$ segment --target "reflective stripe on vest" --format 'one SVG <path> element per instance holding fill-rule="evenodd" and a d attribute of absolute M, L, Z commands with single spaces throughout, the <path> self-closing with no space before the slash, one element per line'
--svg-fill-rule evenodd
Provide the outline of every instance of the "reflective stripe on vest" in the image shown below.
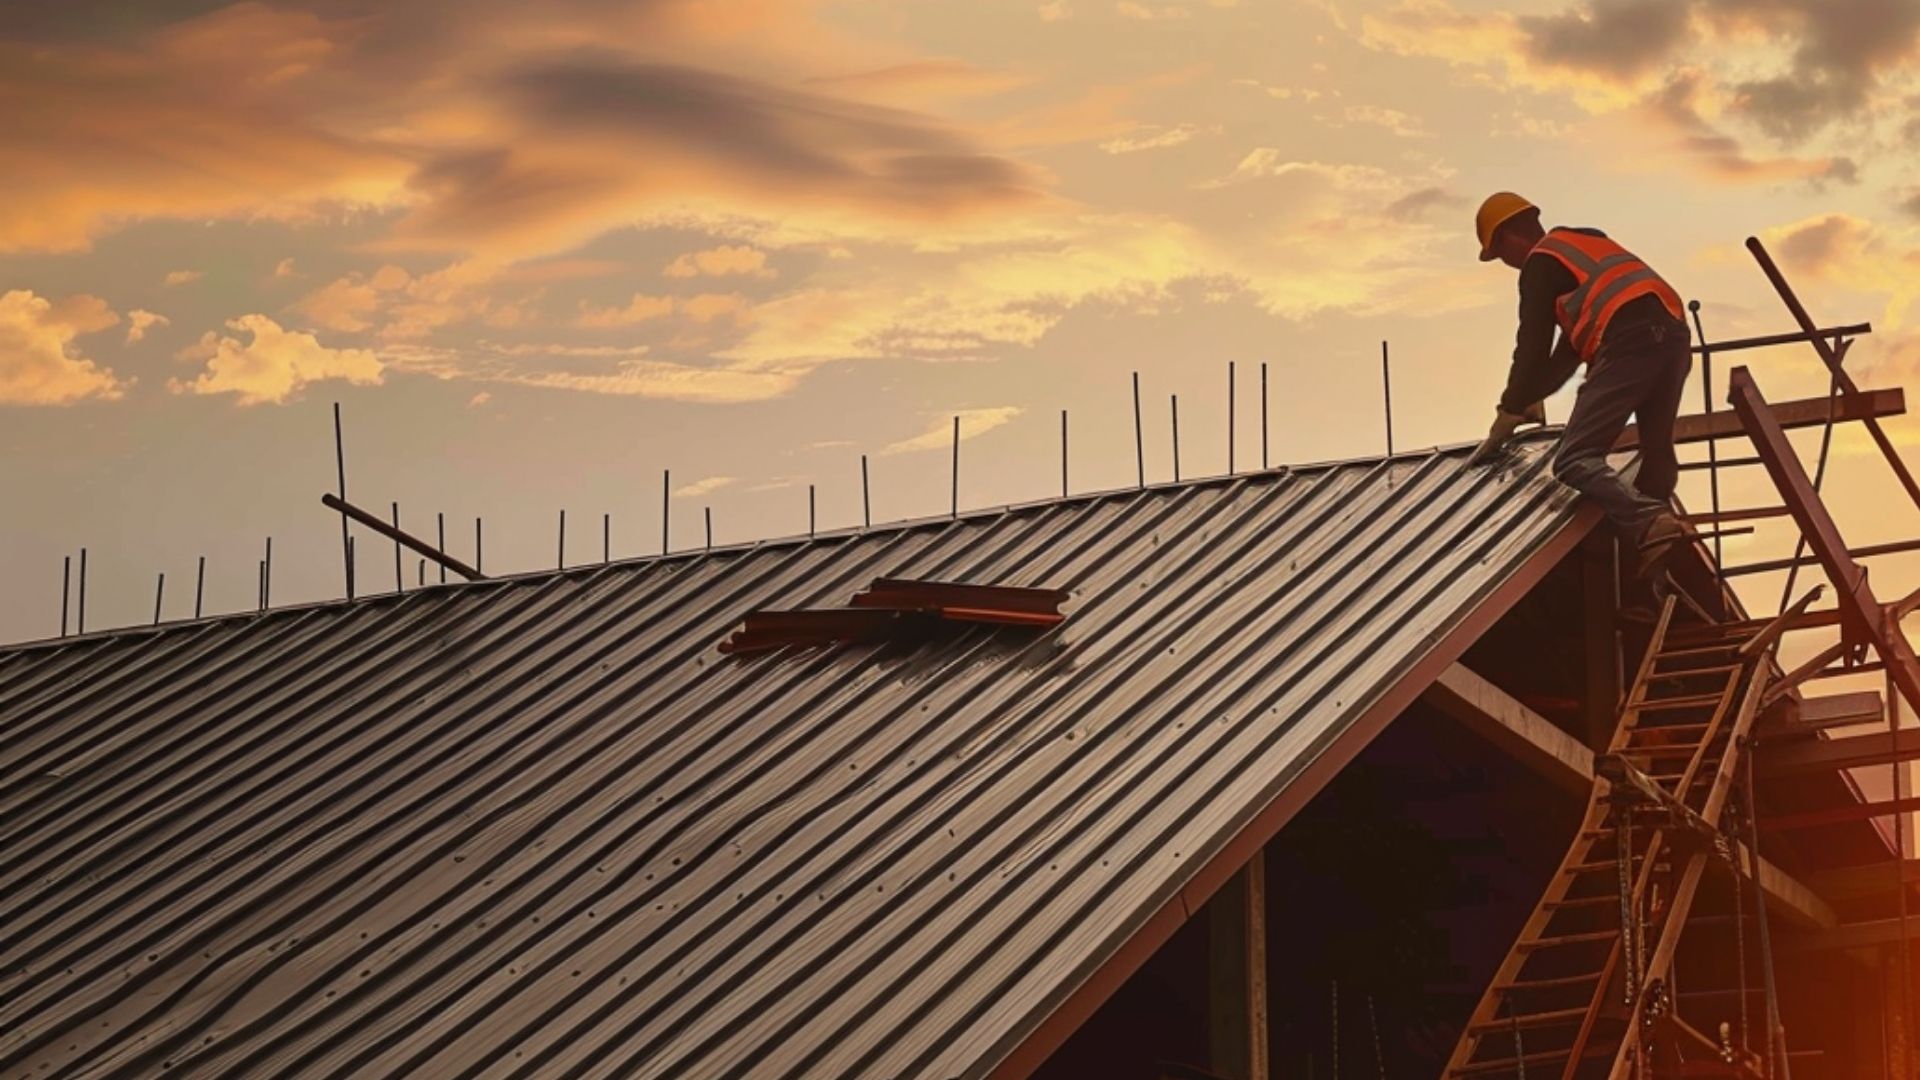
<path fill-rule="evenodd" d="M 1552 256 L 1566 266 L 1575 278 L 1575 287 L 1556 301 L 1556 318 L 1580 358 L 1591 362 L 1596 354 L 1609 319 L 1628 302 L 1646 294 L 1658 295 L 1673 317 L 1682 318 L 1679 296 L 1647 264 L 1609 239 L 1558 229 L 1549 232 L 1533 250 Z"/>

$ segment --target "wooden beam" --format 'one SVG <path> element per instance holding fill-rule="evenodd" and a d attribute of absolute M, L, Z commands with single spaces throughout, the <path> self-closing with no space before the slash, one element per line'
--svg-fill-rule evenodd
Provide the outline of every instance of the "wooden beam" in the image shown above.
<path fill-rule="evenodd" d="M 1869 948 L 1898 943 L 1901 939 L 1900 921 L 1897 917 L 1854 923 L 1844 923 L 1827 930 L 1803 936 L 1793 940 L 1787 951 L 1794 953 Z M 1909 918 L 1907 925 L 1907 937 L 1910 943 L 1920 944 L 1920 914 Z"/>
<path fill-rule="evenodd" d="M 1573 794 L 1584 796 L 1592 789 L 1593 775 L 1593 753 L 1580 741 L 1457 661 L 1442 672 L 1424 695 L 1425 700 L 1492 743 L 1530 769 Z"/>
<path fill-rule="evenodd" d="M 1755 763 L 1756 776 L 1768 778 L 1873 766 L 1920 759 L 1920 728 L 1910 728 L 1894 733 L 1883 732 L 1846 737 L 1760 745 Z"/>
<path fill-rule="evenodd" d="M 1920 810 L 1920 797 L 1906 797 L 1901 799 L 1873 802 L 1864 802 L 1818 810 L 1762 817 L 1759 822 L 1761 829 L 1795 829 L 1856 822 L 1899 813 L 1912 813 Z"/>
<path fill-rule="evenodd" d="M 1877 691 L 1862 691 L 1802 699 L 1799 704 L 1793 723 L 1810 728 L 1822 728 L 1867 723 L 1885 723 L 1885 698 Z"/>
<path fill-rule="evenodd" d="M 1897 873 L 1908 886 L 1920 885 L 1920 859 L 1907 858 L 1897 871 L 1891 860 L 1818 872 L 1809 876 L 1809 883 L 1822 896 L 1834 902 L 1845 902 L 1869 898 L 1884 894 L 1891 897 Z"/>
<path fill-rule="evenodd" d="M 1570 793 L 1586 797 L 1594 781 L 1594 755 L 1576 739 L 1457 661 L 1444 670 L 1424 696 L 1425 700 Z M 1758 862 L 1760 884 L 1775 912 L 1801 928 L 1820 929 L 1835 926 L 1839 920 L 1829 905 L 1810 888 L 1764 858 Z"/>
<path fill-rule="evenodd" d="M 1788 430 L 1825 425 L 1831 412 L 1834 422 L 1855 421 L 1905 414 L 1904 393 L 1900 387 L 1862 391 L 1858 396 L 1821 397 L 1784 402 L 1770 406 L 1778 426 Z M 1677 444 L 1694 443 L 1742 436 L 1746 430 L 1736 412 L 1716 411 L 1709 414 L 1690 414 L 1676 418 L 1674 440 Z M 1629 426 L 1614 444 L 1615 451 L 1635 449 L 1638 445 L 1637 427 Z"/>
<path fill-rule="evenodd" d="M 1209 946 L 1208 985 L 1209 1058 L 1211 1072 L 1229 1080 L 1268 1080 L 1266 942 L 1264 849 L 1206 904 Z"/>

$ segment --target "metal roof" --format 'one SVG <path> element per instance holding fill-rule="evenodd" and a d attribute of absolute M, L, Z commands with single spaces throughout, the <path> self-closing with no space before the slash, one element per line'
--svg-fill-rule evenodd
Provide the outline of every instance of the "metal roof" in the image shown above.
<path fill-rule="evenodd" d="M 1574 519 L 1572 494 L 1545 475 L 1547 441 L 1534 439 L 1505 470 L 1465 469 L 1463 448 L 1117 492 L 872 531 L 473 584 L 0 651 L 0 1075 L 181 1071 L 196 1075 L 982 1077 L 1026 1038 L 1450 630 Z M 1042 635 L 983 627 L 919 646 L 884 644 L 725 657 L 715 647 L 749 609 L 835 605 L 878 575 L 1069 589 L 1066 623 Z"/>

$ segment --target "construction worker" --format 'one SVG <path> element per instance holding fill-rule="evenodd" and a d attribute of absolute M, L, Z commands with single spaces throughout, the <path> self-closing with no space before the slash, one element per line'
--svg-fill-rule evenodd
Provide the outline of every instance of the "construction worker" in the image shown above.
<path fill-rule="evenodd" d="M 1582 362 L 1588 369 L 1553 463 L 1555 477 L 1599 503 L 1620 536 L 1638 549 L 1642 576 L 1662 576 L 1666 559 L 1689 534 L 1670 508 L 1678 473 L 1672 430 L 1691 365 L 1689 336 L 1678 294 L 1645 263 L 1596 229 L 1559 227 L 1543 229 L 1538 208 L 1518 195 L 1502 191 L 1487 198 L 1475 216 L 1482 261 L 1500 260 L 1519 272 L 1519 323 L 1513 361 L 1492 428 L 1470 463 L 1491 461 L 1521 425 L 1544 421 L 1543 399 L 1563 385 Z M 1638 420 L 1640 465 L 1630 484 L 1606 460 L 1631 416 Z"/>

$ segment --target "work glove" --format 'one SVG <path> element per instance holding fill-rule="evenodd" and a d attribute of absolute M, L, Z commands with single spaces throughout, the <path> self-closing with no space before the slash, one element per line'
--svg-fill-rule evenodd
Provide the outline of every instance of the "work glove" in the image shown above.
<path fill-rule="evenodd" d="M 1494 460 L 1519 428 L 1525 425 L 1544 425 L 1545 419 L 1543 403 L 1535 402 L 1518 414 L 1496 409 L 1496 418 L 1486 438 L 1468 460 L 1469 467 L 1484 464 Z"/>

